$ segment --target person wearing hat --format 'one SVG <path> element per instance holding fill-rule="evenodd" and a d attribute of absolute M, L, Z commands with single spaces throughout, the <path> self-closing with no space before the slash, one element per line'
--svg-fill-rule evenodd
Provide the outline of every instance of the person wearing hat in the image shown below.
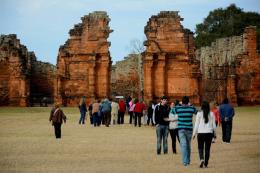
<path fill-rule="evenodd" d="M 163 150 L 164 154 L 167 154 L 168 152 L 168 144 L 167 140 L 168 136 L 168 132 L 169 120 L 168 122 L 169 116 L 170 108 L 167 104 L 167 98 L 166 96 L 162 96 L 161 98 L 161 102 L 160 103 L 156 105 L 154 112 L 154 118 L 156 127 L 157 143 L 157 153 L 158 155 L 161 154 L 161 144 L 163 141 Z"/>
<path fill-rule="evenodd" d="M 65 115 L 61 109 L 60 108 L 60 104 L 58 103 L 56 103 L 54 107 L 51 111 L 49 119 L 50 123 L 52 120 L 52 124 L 54 127 L 55 135 L 57 139 L 61 138 L 61 126 L 63 122 L 66 123 L 66 119 L 67 119 Z"/>

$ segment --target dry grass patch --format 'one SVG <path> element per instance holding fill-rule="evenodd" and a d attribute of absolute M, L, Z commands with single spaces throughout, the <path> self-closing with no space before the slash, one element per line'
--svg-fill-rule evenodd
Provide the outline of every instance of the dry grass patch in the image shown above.
<path fill-rule="evenodd" d="M 84 172 L 162 172 L 203 172 L 254 173 L 260 172 L 260 107 L 242 107 L 236 109 L 236 116 L 234 120 L 232 143 L 229 145 L 221 143 L 221 128 L 218 129 L 218 139 L 216 143 L 212 145 L 212 151 L 208 169 L 201 170 L 198 166 L 199 162 L 196 139 L 192 143 L 191 165 L 187 167 L 182 166 L 180 150 L 179 145 L 177 148 L 178 154 L 173 156 L 170 146 L 171 139 L 168 137 L 169 147 L 169 154 L 156 156 L 156 144 L 155 129 L 150 126 L 134 127 L 128 124 L 122 125 L 117 125 L 107 128 L 103 126 L 95 128 L 89 125 L 81 126 L 77 124 L 79 116 L 77 108 L 63 108 L 68 118 L 68 123 L 62 126 L 62 140 L 55 140 L 52 127 L 48 120 L 50 108 L 0 108 L 0 173 L 7 173 L 17 172 L 22 173 L 37 173 L 59 172 L 68 173 L 75 172 L 79 173 Z"/>

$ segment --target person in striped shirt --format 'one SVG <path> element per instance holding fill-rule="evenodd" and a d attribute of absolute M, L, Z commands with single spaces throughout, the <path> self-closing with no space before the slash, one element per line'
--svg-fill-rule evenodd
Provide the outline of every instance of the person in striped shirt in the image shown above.
<path fill-rule="evenodd" d="M 182 105 L 176 106 L 177 107 L 173 108 L 173 112 L 178 115 L 178 133 L 180 142 L 180 146 L 182 155 L 183 166 L 187 166 L 190 164 L 191 144 L 192 135 L 193 125 L 192 120 L 193 114 L 196 114 L 197 112 L 196 108 L 193 106 L 189 104 L 189 98 L 188 96 L 184 96 L 182 99 Z"/>

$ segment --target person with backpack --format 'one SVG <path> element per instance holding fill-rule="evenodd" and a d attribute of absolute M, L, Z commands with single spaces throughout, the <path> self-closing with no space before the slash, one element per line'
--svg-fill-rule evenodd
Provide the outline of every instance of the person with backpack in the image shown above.
<path fill-rule="evenodd" d="M 61 109 L 60 110 L 60 106 L 57 102 L 52 110 L 51 110 L 49 119 L 50 123 L 52 120 L 52 124 L 54 127 L 55 136 L 57 139 L 61 138 L 61 126 L 63 122 L 66 123 L 66 119 L 67 119 L 65 115 Z"/>

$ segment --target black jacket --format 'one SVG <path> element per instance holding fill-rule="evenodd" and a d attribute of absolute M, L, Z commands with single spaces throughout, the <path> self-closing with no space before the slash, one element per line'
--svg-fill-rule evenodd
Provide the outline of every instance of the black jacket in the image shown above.
<path fill-rule="evenodd" d="M 164 105 L 164 106 L 160 104 L 158 105 L 156 105 L 154 112 L 155 110 L 155 124 L 164 125 L 169 125 L 169 122 L 164 120 L 164 118 L 169 118 L 170 107 L 168 105 Z"/>

